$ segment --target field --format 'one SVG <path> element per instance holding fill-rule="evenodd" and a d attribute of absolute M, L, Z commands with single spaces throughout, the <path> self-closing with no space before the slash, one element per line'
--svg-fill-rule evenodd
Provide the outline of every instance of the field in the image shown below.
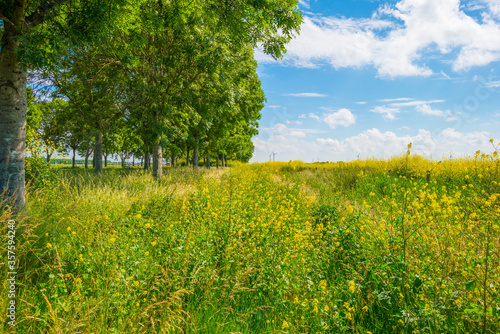
<path fill-rule="evenodd" d="M 45 174 L 43 182 L 30 184 L 28 193 L 29 220 L 11 216 L 4 210 L 0 220 L 19 220 L 17 235 L 17 333 L 404 333 L 500 333 L 500 192 L 499 161 L 497 157 L 478 154 L 469 158 L 433 161 L 408 153 L 388 160 L 364 160 L 345 163 L 306 164 L 299 162 L 275 162 L 245 165 L 233 163 L 231 168 L 217 169 L 167 168 L 160 183 L 142 170 L 105 169 L 102 176 L 94 176 L 91 171 L 60 168 Z M 0 307 L 6 310 L 8 283 L 3 279 L 0 294 Z M 2 225 L 2 245 L 6 245 L 7 225 Z M 2 252 L 1 264 L 6 264 L 6 252 Z"/>

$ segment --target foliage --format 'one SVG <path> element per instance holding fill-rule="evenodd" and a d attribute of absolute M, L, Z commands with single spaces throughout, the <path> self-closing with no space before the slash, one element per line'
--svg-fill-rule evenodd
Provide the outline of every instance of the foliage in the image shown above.
<path fill-rule="evenodd" d="M 47 151 L 51 152 L 51 153 L 56 152 L 63 155 L 63 151 L 62 147 L 58 147 L 49 140 L 47 141 L 43 139 L 41 135 L 32 128 L 28 127 L 26 134 L 26 150 L 28 155 L 25 159 L 25 175 L 26 181 L 33 183 L 37 187 L 48 186 L 54 179 L 52 173 L 49 168 L 49 164 L 46 160 L 45 156 Z"/>

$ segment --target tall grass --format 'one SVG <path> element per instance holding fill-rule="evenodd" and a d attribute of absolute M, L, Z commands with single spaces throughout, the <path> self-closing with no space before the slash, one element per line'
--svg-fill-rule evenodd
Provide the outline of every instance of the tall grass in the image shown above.
<path fill-rule="evenodd" d="M 499 180 L 492 161 L 476 157 L 439 163 L 408 155 L 386 161 L 372 160 L 338 164 L 270 163 L 235 166 L 231 169 L 215 169 L 169 168 L 160 183 L 143 171 L 112 169 L 97 177 L 84 170 L 56 169 L 52 181 L 28 191 L 29 219 L 20 220 L 17 329 L 19 333 L 391 333 L 497 333 L 500 329 L 500 269 Z M 2 283 L 0 307 L 7 306 L 6 284 Z M 2 220 L 9 219 L 9 212 L 3 211 Z M 432 173 L 428 183 L 426 174 L 430 169 Z M 2 229 L 2 244 L 7 233 Z"/>

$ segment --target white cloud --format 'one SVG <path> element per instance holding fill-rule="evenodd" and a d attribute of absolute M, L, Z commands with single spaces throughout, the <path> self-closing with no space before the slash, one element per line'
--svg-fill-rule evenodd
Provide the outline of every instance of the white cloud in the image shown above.
<path fill-rule="evenodd" d="M 309 117 L 314 119 L 318 121 L 322 121 L 328 124 L 330 128 L 334 128 L 340 125 L 341 126 L 348 127 L 356 123 L 356 117 L 349 109 L 343 108 L 335 112 L 331 109 L 327 108 L 321 108 L 327 111 L 333 111 L 330 113 L 326 113 L 321 116 L 319 116 L 313 113 L 309 113 Z"/>
<path fill-rule="evenodd" d="M 293 124 L 296 125 L 300 125 L 304 123 L 301 121 L 296 120 L 298 121 L 296 121 L 288 120 L 285 122 L 289 125 Z"/>
<path fill-rule="evenodd" d="M 305 114 L 302 114 L 298 116 L 299 119 L 303 119 L 307 117 Z"/>
<path fill-rule="evenodd" d="M 410 98 L 402 97 L 404 98 L 399 98 L 385 99 L 377 100 L 380 102 L 393 102 L 406 101 L 410 101 L 414 99 Z"/>
<path fill-rule="evenodd" d="M 427 101 L 417 100 L 410 100 L 412 101 L 403 102 L 399 102 L 388 104 L 392 107 L 407 107 L 423 105 L 434 103 L 440 103 L 447 102 L 444 100 L 431 100 Z"/>
<path fill-rule="evenodd" d="M 308 115 L 309 117 L 314 119 L 318 121 L 322 120 L 321 119 L 321 117 L 313 113 L 309 113 Z"/>
<path fill-rule="evenodd" d="M 353 19 L 315 16 L 305 17 L 300 35 L 287 46 L 288 52 L 283 63 L 295 66 L 313 68 L 329 63 L 333 68 L 374 66 L 380 75 L 384 77 L 411 76 L 429 76 L 434 73 L 426 64 L 425 55 L 437 54 L 443 62 L 451 62 L 455 71 L 463 71 L 475 66 L 481 66 L 500 60 L 500 4 L 498 0 L 480 0 L 486 7 L 481 9 L 482 21 L 478 21 L 465 13 L 460 7 L 460 0 L 401 0 L 394 5 L 384 5 L 370 18 Z M 256 55 L 259 61 L 267 62 L 272 60 L 261 55 Z"/>
<path fill-rule="evenodd" d="M 352 158 L 357 153 L 364 154 L 364 156 L 387 157 L 402 153 L 406 150 L 407 144 L 412 143 L 412 152 L 422 155 L 441 155 L 451 151 L 460 154 L 472 154 L 478 149 L 486 150 L 488 142 L 488 132 L 479 132 L 463 133 L 450 128 L 446 129 L 439 133 L 434 135 L 429 131 L 421 128 L 416 135 L 409 135 L 399 136 L 391 131 L 382 132 L 376 128 L 372 128 L 357 135 L 340 140 L 329 138 L 318 138 L 316 143 L 332 152 L 341 155 L 348 153 Z"/>
<path fill-rule="evenodd" d="M 358 101 L 360 102 L 355 102 L 356 104 L 363 105 L 367 104 L 367 102 L 363 101 Z"/>
<path fill-rule="evenodd" d="M 397 119 L 396 114 L 401 112 L 402 111 L 398 108 L 395 108 L 383 106 L 378 106 L 374 108 L 370 111 L 377 113 L 382 114 L 384 118 L 391 120 L 393 120 Z"/>
<path fill-rule="evenodd" d="M 290 93 L 288 94 L 283 94 L 283 96 L 303 97 L 325 97 L 328 95 L 316 93 Z"/>
<path fill-rule="evenodd" d="M 281 106 L 277 105 L 271 105 L 266 107 L 274 109 L 278 108 L 281 108 Z"/>
<path fill-rule="evenodd" d="M 324 120 L 332 129 L 338 126 L 338 125 L 346 127 L 355 124 L 356 118 L 354 114 L 349 110 L 345 108 L 343 108 L 338 111 L 330 114 L 326 114 L 324 117 Z"/>
<path fill-rule="evenodd" d="M 408 142 L 413 144 L 412 153 L 439 158 L 449 156 L 450 151 L 457 155 L 472 155 L 477 149 L 486 152 L 491 152 L 491 147 L 488 141 L 490 135 L 486 132 L 461 132 L 451 128 L 432 132 L 421 128 L 415 135 L 399 135 L 391 131 L 383 132 L 376 128 L 372 128 L 353 136 L 341 139 L 328 137 L 318 138 L 313 142 L 308 141 L 304 138 L 297 138 L 280 135 L 274 135 L 265 141 L 259 138 L 254 138 L 255 154 L 251 161 L 269 161 L 269 152 L 279 152 L 278 158 L 283 161 L 294 160 L 310 161 L 320 159 L 324 161 L 354 160 L 359 153 L 363 157 L 387 158 L 405 152 Z"/>
<path fill-rule="evenodd" d="M 310 0 L 299 0 L 299 5 L 303 6 L 303 7 L 308 9 L 310 8 L 309 1 Z"/>

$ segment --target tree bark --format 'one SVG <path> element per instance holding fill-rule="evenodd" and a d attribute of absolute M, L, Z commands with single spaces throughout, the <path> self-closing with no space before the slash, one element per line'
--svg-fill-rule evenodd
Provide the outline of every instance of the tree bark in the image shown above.
<path fill-rule="evenodd" d="M 22 212 L 25 208 L 25 170 L 24 166 L 26 125 L 27 99 L 26 86 L 26 71 L 20 67 L 16 54 L 16 50 L 19 45 L 19 37 L 16 37 L 17 32 L 21 27 L 24 15 L 17 17 L 18 11 L 24 12 L 24 5 L 14 7 L 14 18 L 13 23 L 20 26 L 16 27 L 4 21 L 4 31 L 0 43 L 0 139 L 0 193 L 5 192 L 3 196 L 14 199 L 15 212 Z"/>
<path fill-rule="evenodd" d="M 101 174 L 103 171 L 102 161 L 103 143 L 103 136 L 102 131 L 98 130 L 97 129 L 95 136 L 95 143 L 94 160 L 94 164 L 95 174 Z"/>
<path fill-rule="evenodd" d="M 190 149 L 188 145 L 186 148 L 187 153 L 186 158 L 186 166 L 189 167 L 189 157 Z"/>
<path fill-rule="evenodd" d="M 171 167 L 175 167 L 175 154 L 176 153 L 172 152 L 171 159 Z"/>
<path fill-rule="evenodd" d="M 85 167 L 87 170 L 88 166 L 88 160 L 90 156 L 93 152 L 93 149 L 92 151 L 89 147 L 86 152 L 85 161 Z"/>
<path fill-rule="evenodd" d="M 76 148 L 71 149 L 73 150 L 72 164 L 72 168 L 75 168 L 76 162 Z"/>
<path fill-rule="evenodd" d="M 147 152 L 145 153 L 144 162 L 144 170 L 146 170 L 146 172 L 149 168 L 149 163 L 150 159 L 149 156 L 149 152 Z"/>
<path fill-rule="evenodd" d="M 108 154 L 108 150 L 107 148 L 104 152 L 104 166 L 107 167 L 107 163 L 109 152 Z"/>
<path fill-rule="evenodd" d="M 162 176 L 162 162 L 163 158 L 162 153 L 162 149 L 160 143 L 155 143 L 153 146 L 153 177 L 157 179 L 158 180 L 160 180 Z"/>
<path fill-rule="evenodd" d="M 219 168 L 219 165 L 220 153 L 217 153 L 216 158 L 216 168 Z"/>
<path fill-rule="evenodd" d="M 196 168 L 198 167 L 199 161 L 199 154 L 198 156 L 199 146 L 197 142 L 196 143 L 194 147 L 193 154 L 193 167 Z"/>
<path fill-rule="evenodd" d="M 211 166 L 209 165 L 211 164 L 210 161 L 210 153 L 207 149 L 207 153 L 206 168 L 209 169 L 210 169 Z"/>

